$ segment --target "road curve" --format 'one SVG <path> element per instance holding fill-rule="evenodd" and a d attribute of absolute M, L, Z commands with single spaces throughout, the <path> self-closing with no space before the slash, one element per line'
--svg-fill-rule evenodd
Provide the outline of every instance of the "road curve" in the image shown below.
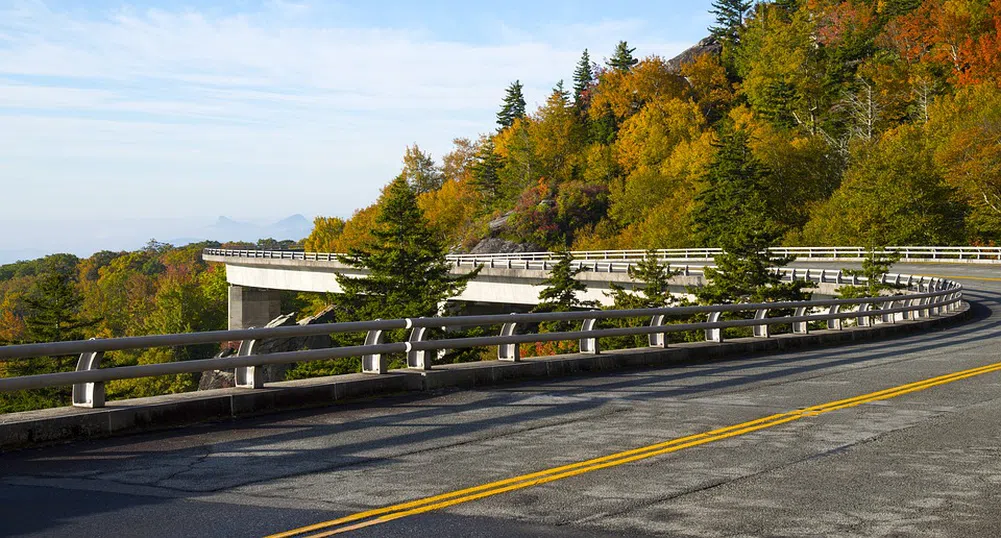
<path fill-rule="evenodd" d="M 995 266 L 898 265 L 899 272 L 964 278 L 975 319 L 948 330 L 850 346 L 744 358 L 692 366 L 628 372 L 423 396 L 413 395 L 326 410 L 293 413 L 167 432 L 0 455 L 0 536 L 261 536 L 266 535 L 317 536 L 339 531 L 348 536 L 762 536 L 1001 536 L 1001 297 L 1001 273 Z"/>

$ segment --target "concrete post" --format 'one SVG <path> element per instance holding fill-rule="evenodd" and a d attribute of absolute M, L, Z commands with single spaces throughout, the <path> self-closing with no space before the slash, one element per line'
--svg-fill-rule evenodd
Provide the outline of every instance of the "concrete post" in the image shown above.
<path fill-rule="evenodd" d="M 228 326 L 229 330 L 236 330 L 254 327 L 261 328 L 281 314 L 280 291 L 252 288 L 235 285 L 230 285 L 228 302 L 229 318 Z"/>

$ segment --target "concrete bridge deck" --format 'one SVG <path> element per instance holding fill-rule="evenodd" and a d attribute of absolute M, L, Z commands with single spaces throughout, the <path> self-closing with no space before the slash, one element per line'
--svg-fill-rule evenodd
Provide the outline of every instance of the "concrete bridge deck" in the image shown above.
<path fill-rule="evenodd" d="M 346 532 L 358 536 L 873 536 L 1001 536 L 1001 420 L 1001 373 L 989 366 L 1001 362 L 1001 276 L 994 267 L 920 266 L 899 270 L 961 279 L 973 304 L 975 319 L 956 328 L 889 341 L 730 360 L 692 366 L 646 370 L 417 397 L 385 399 L 334 410 L 303 412 L 192 428 L 182 432 L 150 434 L 0 455 L 0 535 L 255 536 L 277 533 L 462 489 L 485 487 L 447 499 L 453 506 L 426 500 L 433 512 L 392 507 L 393 519 Z M 531 481 L 556 476 L 554 468 L 654 445 L 639 452 L 643 459 L 614 456 L 606 467 L 585 463 L 582 473 L 525 488 Z M 966 373 L 853 401 L 853 407 L 824 407 L 796 415 L 795 410 L 882 391 L 957 372 Z M 663 443 L 734 425 L 743 426 L 701 439 Z M 350 522 L 294 535 L 311 536 L 349 527 Z M 497 481 L 542 471 L 543 475 L 497 486 Z"/>

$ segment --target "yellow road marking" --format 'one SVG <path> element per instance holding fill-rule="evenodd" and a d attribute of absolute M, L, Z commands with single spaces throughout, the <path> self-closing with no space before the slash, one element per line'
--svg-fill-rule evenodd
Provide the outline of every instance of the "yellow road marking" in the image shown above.
<path fill-rule="evenodd" d="M 504 493 L 547 483 L 594 471 L 637 461 L 769 428 L 797 420 L 880 400 L 884 400 L 969 378 L 994 372 L 1001 371 L 1001 362 L 980 367 L 952 373 L 862 395 L 777 414 L 734 425 L 592 459 L 425 498 L 366 511 L 272 535 L 266 538 L 287 538 L 330 529 L 310 536 L 310 538 L 319 538 L 347 532 L 409 516 L 423 513 Z"/>

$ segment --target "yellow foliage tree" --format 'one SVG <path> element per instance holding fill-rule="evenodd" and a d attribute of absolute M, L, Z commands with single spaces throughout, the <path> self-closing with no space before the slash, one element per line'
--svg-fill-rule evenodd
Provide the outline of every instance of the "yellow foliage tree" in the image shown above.
<path fill-rule="evenodd" d="M 318 217 L 314 218 L 314 227 L 310 234 L 306 239 L 304 243 L 304 247 L 307 252 L 339 252 L 337 246 L 345 227 L 345 221 L 337 217 Z"/>
<path fill-rule="evenodd" d="M 683 77 L 671 71 L 663 58 L 652 56 L 641 61 L 631 70 L 627 72 L 616 70 L 605 71 L 599 74 L 599 82 L 594 91 L 589 110 L 590 118 L 600 119 L 610 114 L 618 121 L 622 121 L 640 110 L 645 103 L 658 99 L 682 98 L 688 94 L 689 86 Z"/>

